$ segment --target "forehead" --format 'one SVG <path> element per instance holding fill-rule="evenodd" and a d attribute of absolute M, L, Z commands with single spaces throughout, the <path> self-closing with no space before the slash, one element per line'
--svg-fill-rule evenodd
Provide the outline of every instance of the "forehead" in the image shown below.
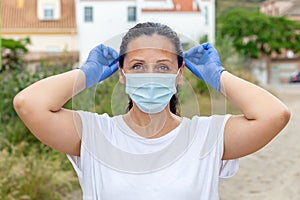
<path fill-rule="evenodd" d="M 152 53 L 156 53 L 155 52 L 159 53 L 163 53 L 172 54 L 176 55 L 175 47 L 172 43 L 167 37 L 158 35 L 146 36 L 148 35 L 143 35 L 137 38 L 136 38 L 129 42 L 127 49 L 127 54 L 149 51 L 152 51 Z"/>

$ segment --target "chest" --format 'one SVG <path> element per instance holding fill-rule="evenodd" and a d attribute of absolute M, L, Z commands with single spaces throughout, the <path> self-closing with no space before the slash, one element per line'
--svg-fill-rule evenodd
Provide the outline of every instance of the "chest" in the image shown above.
<path fill-rule="evenodd" d="M 143 199 L 147 200 L 154 199 L 171 199 L 175 200 L 192 199 L 202 199 L 206 195 L 217 194 L 218 182 L 218 177 L 219 173 L 218 166 L 215 162 L 213 156 L 202 159 L 196 157 L 192 158 L 186 155 L 163 169 L 154 172 L 144 173 L 138 173 L 136 174 L 116 171 L 106 166 L 100 165 L 97 161 L 93 161 L 93 170 L 91 170 L 91 176 L 95 178 L 91 184 L 96 195 L 102 198 L 98 199 L 108 199 L 112 200 L 117 199 L 131 200 L 136 199 Z"/>

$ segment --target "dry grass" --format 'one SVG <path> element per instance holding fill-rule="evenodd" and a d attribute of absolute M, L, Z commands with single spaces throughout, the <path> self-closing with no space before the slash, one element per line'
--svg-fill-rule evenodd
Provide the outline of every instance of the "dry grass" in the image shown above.
<path fill-rule="evenodd" d="M 54 200 L 62 199 L 66 194 L 75 189 L 78 188 L 78 182 L 73 171 L 69 169 L 63 170 L 65 156 L 58 154 L 49 156 L 49 154 L 39 153 L 34 149 L 28 150 L 31 147 L 25 142 L 13 147 L 13 151 L 9 152 L 5 149 L 0 152 L 0 200 L 47 200 L 49 199 Z M 28 155 L 23 154 L 24 151 L 28 151 Z"/>

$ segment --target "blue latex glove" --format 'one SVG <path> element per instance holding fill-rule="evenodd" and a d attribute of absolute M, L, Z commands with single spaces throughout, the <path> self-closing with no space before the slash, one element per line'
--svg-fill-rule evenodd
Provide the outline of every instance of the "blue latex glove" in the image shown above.
<path fill-rule="evenodd" d="M 119 56 L 117 52 L 113 49 L 102 44 L 100 44 L 91 50 L 85 64 L 78 69 L 80 69 L 85 73 L 86 79 L 86 88 L 88 88 L 107 78 L 113 74 L 118 68 L 118 58 Z"/>
<path fill-rule="evenodd" d="M 217 50 L 209 43 L 205 43 L 198 46 L 192 48 L 183 54 L 185 65 L 186 65 L 188 69 L 192 71 L 192 73 L 218 91 L 220 91 L 220 79 L 221 73 L 225 70 L 221 65 L 218 54 Z"/>

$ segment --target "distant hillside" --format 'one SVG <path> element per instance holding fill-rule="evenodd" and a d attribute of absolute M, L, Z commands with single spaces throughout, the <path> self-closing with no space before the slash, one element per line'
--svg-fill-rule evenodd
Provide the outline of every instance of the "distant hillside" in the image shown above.
<path fill-rule="evenodd" d="M 231 9 L 236 8 L 241 8 L 254 11 L 258 11 L 260 3 L 264 2 L 266 0 L 216 0 L 216 5 L 217 5 L 216 9 L 217 15 L 221 14 Z"/>

